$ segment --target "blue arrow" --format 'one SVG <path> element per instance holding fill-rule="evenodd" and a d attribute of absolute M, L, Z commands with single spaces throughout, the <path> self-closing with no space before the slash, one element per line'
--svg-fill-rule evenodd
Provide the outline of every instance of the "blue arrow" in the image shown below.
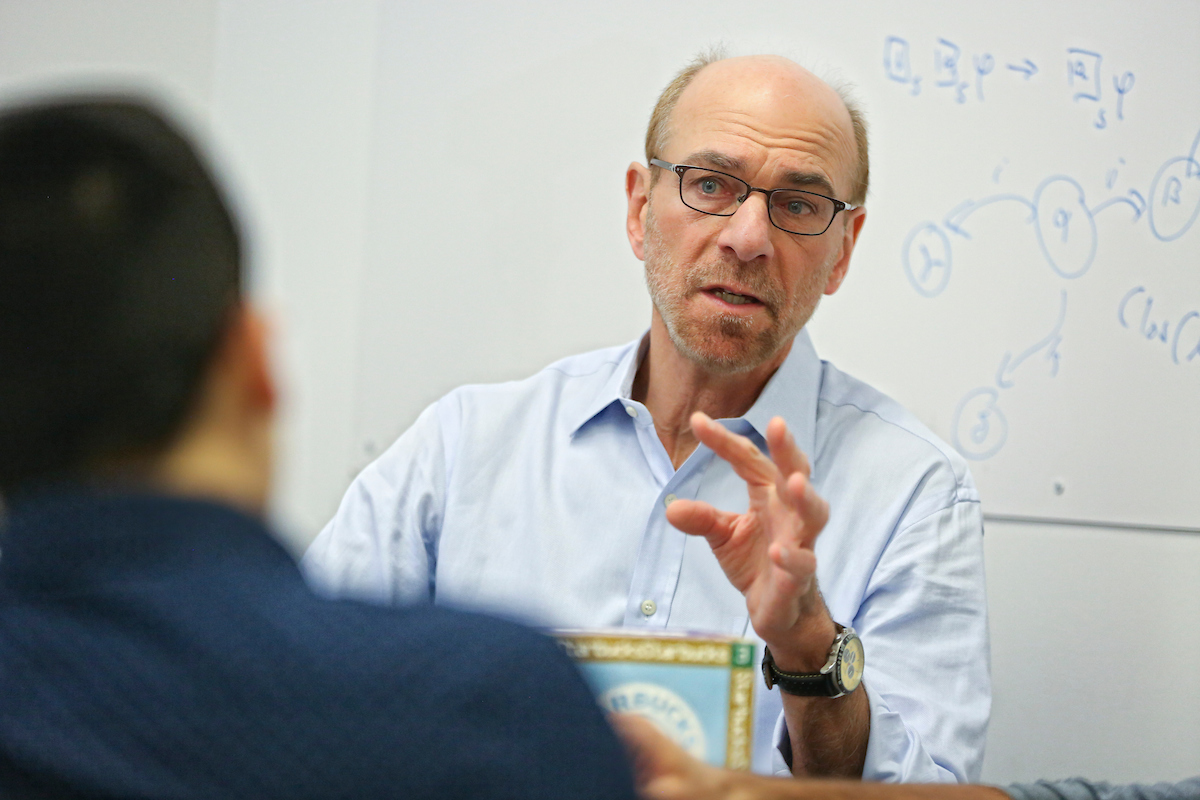
<path fill-rule="evenodd" d="M 1051 363 L 1050 376 L 1056 376 L 1058 369 L 1060 356 L 1057 349 L 1062 340 L 1061 332 L 1066 315 L 1067 295 L 1066 291 L 1062 289 L 1059 316 L 1052 332 L 1046 337 L 1033 345 L 1014 358 L 1011 352 L 1007 353 L 1003 357 L 996 376 L 996 383 L 1001 388 L 1009 388 L 1014 385 L 1012 377 L 1013 373 L 1023 362 L 1040 351 L 1046 350 L 1045 356 Z"/>
<path fill-rule="evenodd" d="M 971 238 L 969 234 L 959 226 L 976 208 L 976 203 L 970 199 L 957 206 L 948 213 L 943 221 L 944 226 L 953 233 L 957 234 L 966 238 Z"/>
<path fill-rule="evenodd" d="M 1014 194 L 1005 194 L 992 196 L 979 201 L 967 200 L 957 206 L 948 213 L 943 221 L 943 225 L 952 232 L 970 240 L 970 234 L 962 227 L 968 217 L 977 210 L 991 204 L 1004 201 L 1016 201 L 1022 203 L 1030 209 L 1030 215 L 1026 222 L 1032 222 L 1036 213 L 1036 208 L 1030 200 Z"/>

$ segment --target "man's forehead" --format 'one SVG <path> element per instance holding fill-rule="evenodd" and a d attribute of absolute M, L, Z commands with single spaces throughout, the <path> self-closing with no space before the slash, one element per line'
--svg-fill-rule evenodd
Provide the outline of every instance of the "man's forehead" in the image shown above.
<path fill-rule="evenodd" d="M 766 153 L 783 169 L 777 177 L 786 180 L 788 171 L 799 173 L 825 172 L 841 192 L 849 189 L 855 156 L 855 143 L 849 113 L 839 95 L 823 81 L 795 63 L 779 57 L 759 56 L 718 61 L 702 69 L 683 92 L 672 115 L 669 137 L 673 157 L 680 158 L 689 150 L 722 153 L 731 160 L 743 159 L 752 153 Z"/>

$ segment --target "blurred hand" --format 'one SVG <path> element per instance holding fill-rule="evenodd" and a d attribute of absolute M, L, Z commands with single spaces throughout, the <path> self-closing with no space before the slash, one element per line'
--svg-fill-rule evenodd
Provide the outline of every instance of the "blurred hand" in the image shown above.
<path fill-rule="evenodd" d="M 625 745 L 632 762 L 637 790 L 645 800 L 718 800 L 730 796 L 723 772 L 692 757 L 660 731 L 652 721 L 634 714 L 612 714 L 609 720 Z"/>

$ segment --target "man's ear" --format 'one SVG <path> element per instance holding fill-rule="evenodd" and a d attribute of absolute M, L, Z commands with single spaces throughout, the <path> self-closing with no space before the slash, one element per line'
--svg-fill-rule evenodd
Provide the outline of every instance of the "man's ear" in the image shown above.
<path fill-rule="evenodd" d="M 629 166 L 626 173 L 625 188 L 627 199 L 627 234 L 634 254 L 640 260 L 645 260 L 643 251 L 646 214 L 648 210 L 650 173 L 648 168 L 634 161 Z"/>
<path fill-rule="evenodd" d="M 866 209 L 860 208 L 849 213 L 849 219 L 843 223 L 841 254 L 831 271 L 824 290 L 824 294 L 832 295 L 840 288 L 847 274 L 852 253 L 866 218 Z"/>
<path fill-rule="evenodd" d="M 232 313 L 232 318 L 226 332 L 218 358 L 227 378 L 234 382 L 234 392 L 240 404 L 248 411 L 269 415 L 274 413 L 277 403 L 277 389 L 271 372 L 269 353 L 269 327 L 263 316 L 255 309 L 243 302 Z"/>

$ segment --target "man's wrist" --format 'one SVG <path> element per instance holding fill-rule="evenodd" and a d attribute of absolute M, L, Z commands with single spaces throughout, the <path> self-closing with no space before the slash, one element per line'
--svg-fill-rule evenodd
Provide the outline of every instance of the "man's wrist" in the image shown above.
<path fill-rule="evenodd" d="M 837 626 L 823 608 L 822 613 L 815 619 L 806 621 L 802 619 L 793 629 L 794 636 L 778 637 L 773 641 L 765 641 L 772 653 L 777 668 L 785 672 L 794 673 L 814 673 L 824 666 L 828 658 L 830 650 L 839 632 Z"/>

